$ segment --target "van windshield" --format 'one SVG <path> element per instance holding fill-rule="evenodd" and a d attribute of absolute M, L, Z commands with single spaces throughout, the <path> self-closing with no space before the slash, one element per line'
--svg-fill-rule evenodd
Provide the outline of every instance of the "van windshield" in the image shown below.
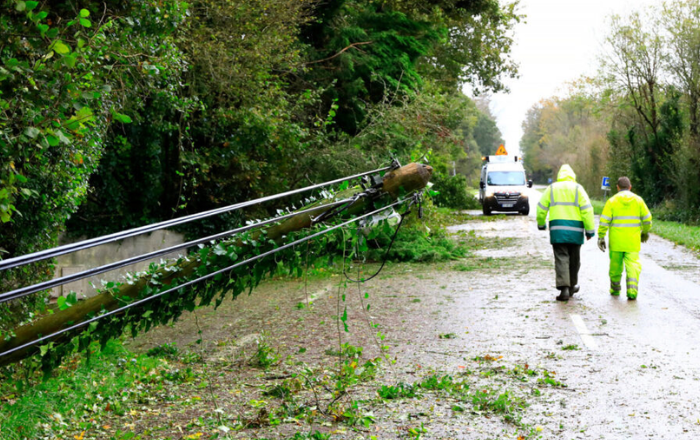
<path fill-rule="evenodd" d="M 494 171 L 488 173 L 487 183 L 488 185 L 503 186 L 508 186 L 525 185 L 525 174 L 521 171 Z"/>

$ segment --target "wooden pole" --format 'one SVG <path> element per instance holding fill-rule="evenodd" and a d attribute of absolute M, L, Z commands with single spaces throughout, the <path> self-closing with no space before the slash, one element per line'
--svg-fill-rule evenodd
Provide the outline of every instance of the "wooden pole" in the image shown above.
<path fill-rule="evenodd" d="M 0 353 L 35 340 L 43 335 L 47 335 L 84 320 L 90 314 L 96 314 L 104 310 L 111 311 L 122 305 L 107 291 L 93 297 L 83 300 L 68 308 L 39 318 L 31 323 L 14 329 L 15 336 L 8 340 L 0 340 Z M 387 173 L 383 179 L 381 191 L 385 199 L 396 199 L 403 193 L 407 193 L 424 188 L 430 180 L 432 173 L 432 167 L 420 164 L 413 163 Z M 292 217 L 266 229 L 266 238 L 279 241 L 289 233 L 311 227 L 313 218 L 332 208 L 320 207 L 316 210 Z M 197 258 L 179 264 L 179 270 L 161 271 L 159 282 L 168 285 L 192 274 L 200 264 Z M 144 276 L 134 283 L 120 286 L 118 295 L 135 299 L 150 280 L 151 276 Z M 0 366 L 16 362 L 32 355 L 38 351 L 38 346 L 33 346 L 16 352 L 11 355 L 0 357 Z M 361 197 L 344 211 L 343 215 L 354 215 L 365 211 L 370 201 Z M 359 189 L 349 189 L 338 194 L 338 198 L 342 199 L 357 193 Z"/>

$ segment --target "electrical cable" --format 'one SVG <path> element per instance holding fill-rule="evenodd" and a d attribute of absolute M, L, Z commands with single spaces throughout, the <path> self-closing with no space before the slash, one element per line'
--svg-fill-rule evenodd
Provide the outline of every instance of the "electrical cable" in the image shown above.
<path fill-rule="evenodd" d="M 159 250 L 111 263 L 84 271 L 13 290 L 5 293 L 0 294 L 0 304 L 16 299 L 24 297 L 33 293 L 48 289 L 120 268 L 136 263 L 165 255 L 178 250 L 184 249 L 211 241 L 223 238 L 255 228 L 309 212 L 317 211 L 323 208 L 328 207 L 332 209 L 342 205 L 348 205 L 360 198 L 358 197 L 352 197 L 335 202 L 287 214 L 263 221 L 203 238 L 180 244 Z"/>
<path fill-rule="evenodd" d="M 401 217 L 383 257 L 382 262 L 378 270 L 370 277 L 356 280 L 351 278 L 343 268 L 344 275 L 348 281 L 355 283 L 364 283 L 378 276 L 386 264 L 387 258 L 405 218 L 410 212 L 411 206 L 417 202 L 419 205 L 419 218 L 422 218 L 422 203 L 419 192 L 412 196 L 411 201 L 407 207 L 406 211 L 399 217 Z"/>
<path fill-rule="evenodd" d="M 393 169 L 395 164 L 378 169 L 306 187 L 227 206 L 215 209 L 139 227 L 82 241 L 24 255 L 0 261 L 0 271 L 36 262 L 85 249 L 165 228 L 182 224 L 216 215 L 241 209 L 247 207 L 324 187 L 372 174 Z"/>
<path fill-rule="evenodd" d="M 313 239 L 332 231 L 346 226 L 360 220 L 371 216 L 383 211 L 394 207 L 407 201 L 407 199 L 402 199 L 376 210 L 331 227 L 295 241 L 252 257 L 248 259 L 182 284 L 159 293 L 133 302 L 121 307 L 58 331 L 10 349 L 0 353 L 0 357 L 3 357 L 74 330 L 106 317 L 117 314 L 160 297 L 197 283 L 206 280 L 244 265 Z"/>

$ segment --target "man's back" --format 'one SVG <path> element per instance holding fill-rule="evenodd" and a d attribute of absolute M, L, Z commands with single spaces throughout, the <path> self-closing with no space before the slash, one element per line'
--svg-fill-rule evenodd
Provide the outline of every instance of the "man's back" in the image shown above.
<path fill-rule="evenodd" d="M 628 190 L 622 190 L 608 200 L 600 217 L 600 224 L 603 234 L 605 229 L 610 228 L 609 246 L 611 251 L 618 252 L 639 252 L 641 247 L 641 233 L 648 232 L 651 227 L 652 218 L 649 209 L 642 198 Z"/>
<path fill-rule="evenodd" d="M 558 181 L 549 186 L 544 192 L 538 205 L 537 219 L 539 228 L 544 225 L 546 216 L 549 215 L 550 239 L 551 244 L 559 243 L 584 244 L 584 235 L 589 238 L 594 235 L 594 221 L 592 208 L 588 196 L 583 187 L 576 182 L 573 170 L 567 165 L 562 165 L 558 175 Z"/>

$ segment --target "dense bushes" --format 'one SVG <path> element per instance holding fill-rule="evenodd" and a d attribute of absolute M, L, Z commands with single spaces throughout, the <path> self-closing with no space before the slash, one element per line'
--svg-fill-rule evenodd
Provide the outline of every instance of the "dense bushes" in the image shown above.
<path fill-rule="evenodd" d="M 158 4 L 141 1 L 108 3 L 84 1 L 79 6 L 71 2 L 47 2 L 4 0 L 0 17 L 0 170 L 0 258 L 7 258 L 47 248 L 55 244 L 66 220 L 72 216 L 88 195 L 89 180 L 98 168 L 109 132 L 121 132 L 133 120 L 127 114 L 157 96 L 166 101 L 177 100 L 177 88 L 185 68 L 180 51 L 174 44 L 173 36 L 185 17 L 185 6 L 177 1 L 165 1 Z M 53 276 L 52 265 L 48 261 L 10 271 L 0 271 L 0 284 L 3 291 Z M 0 309 L 0 321 L 24 317 L 32 308 L 43 306 L 43 296 L 35 295 L 14 306 L 22 310 L 8 312 L 5 304 Z"/>
<path fill-rule="evenodd" d="M 477 209 L 480 207 L 476 198 L 467 186 L 466 178 L 462 175 L 458 174 L 453 176 L 447 176 L 439 175 L 433 180 L 434 184 L 433 189 L 438 193 L 433 197 L 436 205 L 442 207 L 447 207 L 457 209 Z"/>
<path fill-rule="evenodd" d="M 431 262 L 446 261 L 463 257 L 467 252 L 466 248 L 460 246 L 453 240 L 448 238 L 444 230 L 439 230 L 429 233 L 423 228 L 417 227 L 407 227 L 400 230 L 394 243 L 387 255 L 385 251 L 390 243 L 391 235 L 383 232 L 370 242 L 371 249 L 367 254 L 368 260 L 379 261 L 385 258 L 390 261 L 397 262 Z"/>

